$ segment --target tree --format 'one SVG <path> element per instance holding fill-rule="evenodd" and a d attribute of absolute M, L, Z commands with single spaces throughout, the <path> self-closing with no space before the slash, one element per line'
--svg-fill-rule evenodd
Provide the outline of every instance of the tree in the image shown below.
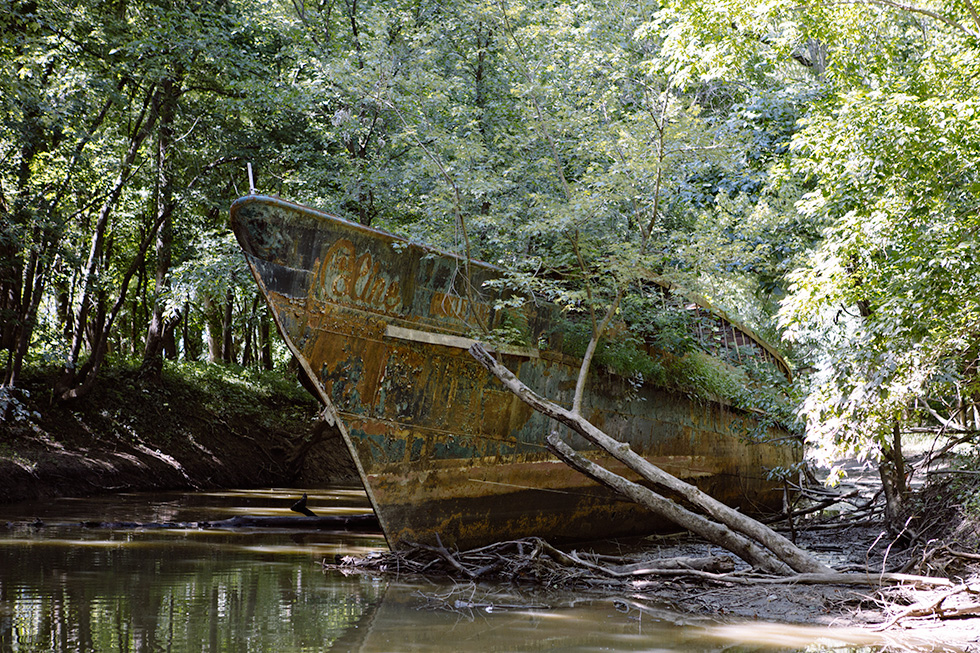
<path fill-rule="evenodd" d="M 262 320 L 218 234 L 228 202 L 245 192 L 244 165 L 253 162 L 261 192 L 277 193 L 514 270 L 506 284 L 559 302 L 583 333 L 584 374 L 607 345 L 606 329 L 637 307 L 631 294 L 642 276 L 662 274 L 689 287 L 769 336 L 786 332 L 802 366 L 816 367 L 803 408 L 812 441 L 879 458 L 891 497 L 902 495 L 901 437 L 905 426 L 930 420 L 945 429 L 976 429 L 977 293 L 973 241 L 977 203 L 975 17 L 968 4 L 938 9 L 879 1 L 801 8 L 793 3 L 691 2 L 597 4 L 517 1 L 459 2 L 250 3 L 208 0 L 177 6 L 152 0 L 74 3 L 17 1 L 2 13 L 0 88 L 0 330 L 5 386 L 15 386 L 23 363 L 42 349 L 62 354 L 65 371 L 58 396 L 77 399 L 96 381 L 99 367 L 112 350 L 143 351 L 145 372 L 158 375 L 169 330 L 181 323 L 184 355 L 201 350 L 197 335 L 209 320 L 216 359 L 231 360 L 243 342 L 252 361 Z M 205 242 L 214 246 L 221 264 L 209 260 Z M 201 278 L 208 268 L 227 277 Z"/>
<path fill-rule="evenodd" d="M 232 362 L 234 355 L 231 318 L 235 304 L 254 304 L 253 299 L 257 292 L 239 248 L 231 233 L 207 232 L 195 240 L 191 256 L 173 270 L 169 285 L 161 299 L 164 320 L 172 319 L 181 312 L 198 314 L 206 326 L 209 362 Z M 246 318 L 245 332 L 249 333 L 257 326 L 254 322 L 258 317 L 253 309 L 252 313 L 238 312 Z"/>
<path fill-rule="evenodd" d="M 0 205 L 5 214 L 0 226 L 0 309 L 3 313 L 0 342 L 4 352 L 4 386 L 12 387 L 33 349 L 63 356 L 64 372 L 55 393 L 61 399 L 78 399 L 90 389 L 106 356 L 128 339 L 128 350 L 144 350 L 145 371 L 152 376 L 160 371 L 162 346 L 175 322 L 165 323 L 160 303 L 149 309 L 144 304 L 165 291 L 169 268 L 188 251 L 191 237 L 224 222 L 221 210 L 239 193 L 246 160 L 263 161 L 260 171 L 268 180 L 282 179 L 309 162 L 320 141 L 304 113 L 305 98 L 294 111 L 288 108 L 295 97 L 303 98 L 293 44 L 272 29 L 282 14 L 273 4 L 253 7 L 220 1 L 177 6 L 152 1 L 66 4 L 48 0 L 40 2 L 15 2 L 3 16 L 3 124 L 0 133 Z M 50 296 L 58 310 L 44 309 Z M 125 320 L 126 333 L 117 327 Z"/>
<path fill-rule="evenodd" d="M 821 175 L 820 188 L 808 196 L 801 209 L 831 223 L 824 241 L 794 278 L 794 294 L 785 306 L 784 321 L 795 338 L 820 337 L 833 366 L 824 365 L 806 409 L 813 431 L 832 438 L 837 445 L 848 449 L 861 448 L 869 431 L 885 465 L 883 474 L 896 522 L 901 516 L 895 504 L 903 489 L 900 435 L 902 424 L 917 421 L 915 402 L 933 403 L 948 392 L 951 381 L 968 384 L 978 343 L 976 299 L 977 261 L 971 244 L 977 225 L 977 176 L 972 162 L 978 153 L 976 107 L 977 90 L 971 65 L 958 65 L 938 46 L 920 60 L 906 61 L 909 72 L 903 79 L 884 78 L 875 91 L 851 90 L 840 95 L 832 112 L 811 118 L 800 136 L 796 155 L 802 169 Z"/>
<path fill-rule="evenodd" d="M 14 387 L 29 349 L 38 319 L 38 311 L 51 274 L 59 260 L 70 258 L 62 243 L 71 222 L 90 210 L 91 197 L 79 203 L 76 193 L 78 185 L 88 182 L 85 160 L 97 133 L 106 122 L 115 101 L 126 86 L 126 80 L 100 76 L 91 56 L 96 47 L 84 47 L 70 29 L 53 33 L 44 28 L 43 10 L 35 2 L 16 2 L 4 16 L 4 32 L 13 38 L 4 40 L 3 56 L 16 65 L 9 69 L 18 74 L 3 79 L 5 104 L 3 141 L 5 153 L 0 188 L 9 188 L 13 199 L 0 201 L 4 216 L 0 230 L 0 283 L 3 317 L 1 345 L 7 352 L 3 385 Z M 52 24 L 73 24 L 56 17 Z"/>
<path fill-rule="evenodd" d="M 802 407 L 811 441 L 831 454 L 853 453 L 879 461 L 894 529 L 906 526 L 900 505 L 907 475 L 901 450 L 902 431 L 955 402 L 949 398 L 972 395 L 976 352 L 976 260 L 971 250 L 977 205 L 975 161 L 977 151 L 975 41 L 978 22 L 969 5 L 938 8 L 873 1 L 802 9 L 790 4 L 716 3 L 708 8 L 681 1 L 668 6 L 677 21 L 674 64 L 695 80 L 740 78 L 749 64 L 786 88 L 802 79 L 813 92 L 783 160 L 769 166 L 775 188 L 804 190 L 788 214 L 822 231 L 820 240 L 787 278 L 790 292 L 781 309 L 781 326 L 817 371 L 808 381 L 808 397 Z M 792 60 L 810 70 L 804 75 L 792 72 Z M 695 58 L 713 48 L 713 56 Z"/>

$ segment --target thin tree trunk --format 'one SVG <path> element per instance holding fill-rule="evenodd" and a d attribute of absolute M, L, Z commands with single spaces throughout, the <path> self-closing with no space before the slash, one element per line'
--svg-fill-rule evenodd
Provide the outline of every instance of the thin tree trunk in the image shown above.
<path fill-rule="evenodd" d="M 130 329 L 130 355 L 135 357 L 137 353 L 137 343 L 140 339 L 139 302 L 139 298 L 145 284 L 145 264 L 137 270 L 136 279 L 136 288 L 131 300 L 129 309 L 130 315 L 129 325 Z"/>
<path fill-rule="evenodd" d="M 222 315 L 216 302 L 210 296 L 204 296 L 202 303 L 204 315 L 208 353 L 208 362 L 213 363 L 222 360 Z"/>
<path fill-rule="evenodd" d="M 92 295 L 96 287 L 95 281 L 110 216 L 119 200 L 142 145 L 153 129 L 159 113 L 159 105 L 156 86 L 152 85 L 148 90 L 145 96 L 143 108 L 130 139 L 129 146 L 120 165 L 116 179 L 102 206 L 95 226 L 87 262 L 82 277 L 82 288 L 79 311 L 76 322 L 67 364 L 61 377 L 55 385 L 55 395 L 63 395 L 74 385 L 77 365 L 85 332 L 88 326 L 88 316 Z"/>
<path fill-rule="evenodd" d="M 49 201 L 42 197 L 37 199 L 40 206 L 39 214 L 46 217 L 47 222 L 43 219 L 37 224 L 35 232 L 38 236 L 39 247 L 33 251 L 29 268 L 30 272 L 22 277 L 18 271 L 14 282 L 13 269 L 0 264 L 0 316 L 4 316 L 0 330 L 0 349 L 8 349 L 7 365 L 3 372 L 2 385 L 16 386 L 23 363 L 29 350 L 34 328 L 37 322 L 37 313 L 50 272 L 56 264 L 57 256 L 53 255 L 63 235 L 64 224 L 55 223 L 56 209 L 66 192 L 75 169 L 75 163 L 107 116 L 113 102 L 109 98 L 76 145 L 59 188 L 53 199 Z M 24 168 L 20 180 L 25 186 L 21 188 L 18 197 L 25 197 L 30 165 L 37 148 L 29 146 Z M 72 333 L 70 301 L 64 304 L 65 313 L 59 313 L 68 335 Z M 8 251 L 16 258 L 16 254 L 12 248 L 0 250 L 0 261 L 8 261 Z M 26 293 L 21 294 L 21 282 Z M 59 295 L 59 310 L 63 307 Z"/>
<path fill-rule="evenodd" d="M 892 442 L 882 451 L 882 460 L 879 465 L 879 473 L 885 498 L 885 512 L 887 527 L 894 535 L 901 532 L 908 526 L 904 523 L 905 513 L 905 500 L 907 492 L 906 472 L 901 440 L 900 423 L 896 420 L 893 425 Z"/>
<path fill-rule="evenodd" d="M 254 336 L 258 305 L 261 299 L 260 293 L 256 293 L 246 322 L 242 355 L 242 366 L 247 367 L 257 358 L 254 354 Z"/>
<path fill-rule="evenodd" d="M 32 180 L 35 158 L 50 149 L 50 141 L 42 120 L 43 114 L 40 104 L 36 98 L 25 97 L 22 104 L 22 114 L 17 126 L 20 148 L 20 163 L 17 169 L 16 191 L 11 207 L 3 206 L 3 221 L 0 227 L 0 346 L 8 352 L 1 385 L 14 386 L 19 372 L 19 350 L 25 331 L 31 329 L 25 320 L 33 289 L 31 282 L 33 275 L 29 272 L 38 252 L 32 251 L 25 267 L 22 248 L 31 246 L 29 242 L 19 242 L 33 222 L 28 207 L 28 190 Z M 46 86 L 51 70 L 50 64 L 39 81 L 41 89 Z M 15 31 L 26 31 L 26 24 L 15 25 Z"/>
<path fill-rule="evenodd" d="M 15 386 L 23 363 L 29 349 L 34 327 L 37 322 L 37 313 L 47 280 L 58 256 L 53 255 L 63 235 L 64 223 L 56 223 L 56 210 L 66 193 L 78 159 L 105 119 L 112 105 L 110 98 L 104 104 L 76 145 L 69 164 L 65 168 L 65 175 L 53 199 L 38 198 L 39 214 L 46 217 L 36 223 L 35 232 L 38 248 L 32 251 L 28 272 L 23 279 L 25 293 L 21 296 L 18 290 L 19 301 L 15 312 L 19 314 L 17 319 L 4 320 L 3 336 L 10 336 L 3 348 L 9 348 L 8 366 L 3 377 L 3 384 Z M 0 313 L 5 313 L 4 305 L 11 296 L 5 281 L 0 283 Z M 22 172 L 28 172 L 36 150 L 33 145 L 29 145 L 29 156 L 23 160 L 27 164 Z M 72 319 L 63 319 L 68 335 L 72 333 Z M 27 195 L 25 186 L 17 196 L 22 197 Z M 122 89 L 125 83 L 121 80 L 117 88 Z M 22 177 L 20 181 L 26 185 L 27 177 Z M 67 316 L 71 316 L 70 308 L 66 308 Z M 6 279 L 6 275 L 0 272 L 0 276 Z"/>
<path fill-rule="evenodd" d="M 221 345 L 222 360 L 226 363 L 232 363 L 234 359 L 233 342 L 233 320 L 234 298 L 232 290 L 228 289 L 224 306 L 224 310 L 222 324 L 222 347 Z"/>
<path fill-rule="evenodd" d="M 180 321 L 180 313 L 173 315 L 173 318 L 166 323 L 163 338 L 163 349 L 164 357 L 168 360 L 176 360 L 178 355 L 176 339 L 176 331 Z"/>
<path fill-rule="evenodd" d="M 32 257 L 32 262 L 29 268 L 30 272 L 26 279 L 30 291 L 24 293 L 20 300 L 23 310 L 17 317 L 15 327 L 12 332 L 8 361 L 8 365 L 0 385 L 14 387 L 17 383 L 23 363 L 28 353 L 33 330 L 37 320 L 37 315 L 47 278 L 54 261 L 44 263 L 36 253 Z M 54 244 L 46 243 L 44 249 L 49 252 L 54 249 Z"/>
<path fill-rule="evenodd" d="M 260 322 L 261 356 L 263 369 L 271 371 L 274 366 L 272 351 L 270 320 L 268 310 L 263 310 Z"/>
<path fill-rule="evenodd" d="M 73 319 L 74 315 L 72 308 L 77 279 L 77 270 L 67 270 L 62 267 L 62 271 L 65 275 L 65 279 L 58 289 L 58 315 L 61 335 L 66 340 L 70 339 L 74 329 Z"/>
<path fill-rule="evenodd" d="M 185 361 L 191 361 L 198 360 L 202 351 L 202 343 L 192 331 L 190 322 L 191 318 L 190 306 L 189 302 L 185 302 L 181 312 L 181 336 L 183 343 L 183 355 Z"/>
<path fill-rule="evenodd" d="M 72 384 L 59 390 L 55 397 L 60 401 L 66 401 L 80 398 L 88 394 L 94 386 L 108 350 L 109 339 L 114 322 L 124 304 L 131 280 L 144 259 L 150 244 L 155 240 L 157 232 L 161 224 L 159 218 L 148 231 L 121 282 L 119 293 L 112 307 L 105 313 L 104 302 L 100 300 L 100 315 L 97 321 L 98 330 L 92 342 L 92 353 L 86 362 L 72 378 Z"/>

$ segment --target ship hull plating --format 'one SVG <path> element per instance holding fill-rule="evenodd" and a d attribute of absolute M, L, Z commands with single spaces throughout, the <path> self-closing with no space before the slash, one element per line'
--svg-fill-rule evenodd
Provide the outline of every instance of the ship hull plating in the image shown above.
<path fill-rule="evenodd" d="M 422 542 L 465 548 L 525 536 L 580 540 L 642 534 L 671 528 L 651 514 L 556 460 L 546 449 L 545 438 L 556 426 L 510 393 L 466 352 L 479 326 L 492 327 L 515 318 L 512 309 L 498 309 L 484 282 L 500 277 L 499 269 L 405 242 L 399 238 L 274 198 L 250 195 L 232 206 L 232 225 L 283 338 L 298 359 L 324 407 L 323 418 L 341 430 L 391 547 Z M 747 437 L 757 426 L 755 416 L 716 401 L 700 400 L 648 384 L 636 386 L 617 376 L 601 372 L 591 375 L 585 414 L 592 422 L 668 472 L 696 484 L 719 500 L 751 512 L 780 507 L 782 495 L 765 470 L 798 462 L 800 448 Z M 570 404 L 579 362 L 562 353 L 554 306 L 530 303 L 521 309 L 520 322 L 530 345 L 498 345 L 502 360 L 526 385 L 543 395 Z M 631 479 L 635 475 L 576 435 L 566 437 L 575 448 Z M 785 433 L 772 429 L 770 439 L 786 441 Z"/>

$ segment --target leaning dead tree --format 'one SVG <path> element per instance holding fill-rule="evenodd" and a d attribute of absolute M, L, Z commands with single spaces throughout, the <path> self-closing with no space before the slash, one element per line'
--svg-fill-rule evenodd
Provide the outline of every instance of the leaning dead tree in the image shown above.
<path fill-rule="evenodd" d="M 534 410 L 568 427 L 627 466 L 657 488 L 675 493 L 705 514 L 700 514 L 681 505 L 654 490 L 617 475 L 581 455 L 564 442 L 556 430 L 548 438 L 549 448 L 563 461 L 667 519 L 715 544 L 723 547 L 759 569 L 777 574 L 804 573 L 829 573 L 833 570 L 783 536 L 761 523 L 714 499 L 696 487 L 667 473 L 632 450 L 628 444 L 618 441 L 596 427 L 581 415 L 579 402 L 570 410 L 537 394 L 523 383 L 480 344 L 475 343 L 469 353 L 503 384 L 506 388 Z"/>

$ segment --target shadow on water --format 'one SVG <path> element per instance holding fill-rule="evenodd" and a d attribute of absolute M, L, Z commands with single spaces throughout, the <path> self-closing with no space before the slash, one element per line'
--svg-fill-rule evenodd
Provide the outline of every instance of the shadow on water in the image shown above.
<path fill-rule="evenodd" d="M 723 624 L 616 599 L 549 592 L 522 593 L 512 588 L 404 582 L 323 570 L 319 561 L 341 555 L 360 555 L 385 548 L 384 538 L 375 534 L 243 530 L 153 529 L 117 530 L 83 528 L 81 521 L 207 521 L 238 515 L 285 515 L 301 491 L 276 489 L 201 493 L 139 494 L 0 506 L 0 651 L 414 651 L 648 651 L 795 650 L 884 646 L 890 642 L 865 631 L 834 631 L 762 624 Z M 322 515 L 365 512 L 368 503 L 360 489 L 340 488 L 310 493 L 309 505 Z M 45 527 L 31 525 L 40 518 Z"/>

